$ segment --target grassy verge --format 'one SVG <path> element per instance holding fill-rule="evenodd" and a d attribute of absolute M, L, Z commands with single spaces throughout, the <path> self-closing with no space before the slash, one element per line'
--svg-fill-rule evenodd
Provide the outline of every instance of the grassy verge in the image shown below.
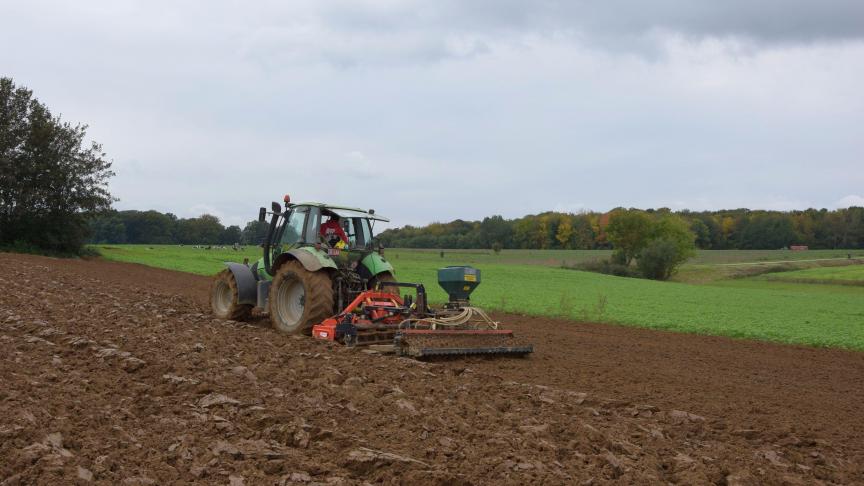
<path fill-rule="evenodd" d="M 539 265 L 554 267 L 569 267 L 584 261 L 608 258 L 612 254 L 611 250 L 505 250 L 498 254 L 490 250 L 480 250 L 396 249 L 387 249 L 386 253 L 395 259 L 408 258 L 414 261 L 428 261 L 457 260 L 472 264 L 482 264 L 493 263 Z M 810 260 L 845 259 L 851 253 L 852 257 L 864 258 L 864 250 L 814 250 L 797 252 L 786 250 L 697 250 L 696 255 L 687 262 L 686 266 L 711 266 L 729 264 L 762 264 L 774 262 Z"/>
<path fill-rule="evenodd" d="M 700 284 L 713 282 L 722 280 L 748 278 L 769 275 L 768 279 L 782 279 L 786 276 L 793 275 L 790 279 L 794 279 L 798 271 L 812 269 L 844 267 L 852 265 L 858 265 L 863 261 L 858 259 L 834 258 L 828 259 L 800 260 L 709 265 L 703 264 L 687 264 L 682 267 L 672 280 L 680 282 Z"/>
<path fill-rule="evenodd" d="M 26 243 L 20 242 L 9 245 L 0 245 L 0 252 L 27 254 L 38 255 L 59 258 L 78 258 L 97 257 L 101 255 L 96 246 L 89 245 L 82 247 L 78 253 L 70 252 L 63 252 L 48 250 L 36 247 Z"/>
<path fill-rule="evenodd" d="M 780 274 L 765 275 L 766 280 L 817 284 L 840 285 L 864 286 L 864 260 L 852 260 L 853 264 L 847 266 L 837 267 L 824 267 L 793 271 Z"/>

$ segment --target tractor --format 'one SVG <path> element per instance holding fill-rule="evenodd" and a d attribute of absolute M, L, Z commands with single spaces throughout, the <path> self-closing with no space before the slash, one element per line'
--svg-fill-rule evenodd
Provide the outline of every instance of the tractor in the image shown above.
<path fill-rule="evenodd" d="M 437 355 L 484 354 L 509 354 L 522 355 L 533 352 L 533 346 L 515 340 L 511 331 L 503 330 L 480 309 L 470 306 L 470 294 L 480 282 L 480 271 L 471 267 L 449 267 L 439 270 L 439 283 L 448 293 L 451 300 L 440 309 L 430 309 L 423 284 L 396 282 L 393 266 L 383 257 L 383 246 L 373 237 L 374 222 L 389 222 L 374 211 L 314 202 L 293 203 L 287 194 L 283 204 L 273 201 L 270 212 L 260 207 L 258 221 L 264 223 L 271 217 L 262 245 L 263 257 L 251 264 L 226 262 L 226 268 L 215 276 L 211 286 L 210 301 L 213 314 L 219 318 L 242 321 L 248 319 L 254 312 L 267 313 L 274 329 L 289 334 L 310 334 L 318 339 L 341 342 L 347 345 L 387 345 L 400 354 L 418 357 Z M 414 295 L 400 295 L 400 289 L 413 289 Z"/>

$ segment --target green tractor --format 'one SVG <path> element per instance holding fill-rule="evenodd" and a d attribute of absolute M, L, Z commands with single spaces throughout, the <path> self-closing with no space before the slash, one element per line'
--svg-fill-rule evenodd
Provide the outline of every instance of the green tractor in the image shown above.
<path fill-rule="evenodd" d="M 251 264 L 226 263 L 227 268 L 216 275 L 211 287 L 210 300 L 212 311 L 219 319 L 246 320 L 254 309 L 268 313 L 274 329 L 291 334 L 309 334 L 314 325 L 335 314 L 358 295 L 385 282 L 394 282 L 393 267 L 383 256 L 381 246 L 373 235 L 374 222 L 390 220 L 377 215 L 374 211 L 312 202 L 292 203 L 286 194 L 283 204 L 273 202 L 270 213 L 261 207 L 258 221 L 266 222 L 267 214 L 271 216 L 263 245 L 263 257 Z"/>

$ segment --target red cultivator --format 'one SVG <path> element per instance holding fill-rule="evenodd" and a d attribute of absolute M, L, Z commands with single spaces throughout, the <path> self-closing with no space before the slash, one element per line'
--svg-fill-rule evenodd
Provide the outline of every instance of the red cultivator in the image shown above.
<path fill-rule="evenodd" d="M 392 349 L 399 354 L 414 357 L 491 354 L 496 355 L 523 355 L 533 352 L 533 345 L 516 340 L 512 331 L 499 329 L 497 322 L 493 321 L 480 309 L 469 305 L 468 296 L 479 283 L 479 271 L 470 267 L 450 267 L 439 271 L 439 282 L 451 296 L 450 300 L 442 309 L 432 309 L 427 306 L 425 287 L 421 284 L 382 282 L 378 289 L 362 292 L 341 312 L 313 327 L 313 336 L 319 339 L 341 342 L 348 345 L 392 344 Z M 386 291 L 406 287 L 415 289 L 416 297 L 400 297 L 397 293 Z"/>
<path fill-rule="evenodd" d="M 325 320 L 321 323 L 313 327 L 313 336 L 319 339 L 335 341 L 339 341 L 347 345 L 364 344 L 381 344 L 392 343 L 400 324 L 412 310 L 405 306 L 402 298 L 395 294 L 378 290 L 364 291 L 359 295 L 339 314 Z"/>

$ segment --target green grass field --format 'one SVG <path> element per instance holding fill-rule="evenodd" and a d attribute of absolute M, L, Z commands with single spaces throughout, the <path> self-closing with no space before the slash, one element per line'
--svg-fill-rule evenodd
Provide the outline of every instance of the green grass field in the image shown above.
<path fill-rule="evenodd" d="M 727 264 L 834 258 L 845 258 L 848 252 L 720 251 L 702 251 L 682 270 L 705 269 L 716 277 L 701 285 L 676 282 L 659 282 L 608 276 L 560 268 L 562 261 L 604 257 L 609 252 L 505 250 L 499 256 L 489 251 L 445 251 L 442 259 L 439 250 L 391 250 L 384 254 L 395 266 L 399 280 L 425 283 L 433 303 L 447 299 L 436 283 L 436 270 L 445 265 L 470 264 L 481 269 L 483 282 L 473 296 L 474 303 L 487 309 L 523 314 L 553 316 L 571 319 L 614 323 L 661 329 L 820 346 L 840 347 L 864 350 L 864 287 L 770 281 L 764 276 L 728 279 L 718 269 Z M 197 250 L 190 247 L 128 245 L 96 247 L 106 258 L 207 275 L 222 269 L 222 262 L 258 259 L 260 248 L 248 247 L 242 253 L 229 250 Z M 864 265 L 811 269 L 860 276 Z"/>
<path fill-rule="evenodd" d="M 191 246 L 163 245 L 94 245 L 93 247 L 101 253 L 103 257 L 110 260 L 142 264 L 154 267 L 175 270 L 203 275 L 212 275 L 224 268 L 223 262 L 233 261 L 242 262 L 244 258 L 248 258 L 251 263 L 261 258 L 261 248 L 253 246 L 247 247 L 242 251 L 212 249 L 214 250 L 195 249 Z"/>

